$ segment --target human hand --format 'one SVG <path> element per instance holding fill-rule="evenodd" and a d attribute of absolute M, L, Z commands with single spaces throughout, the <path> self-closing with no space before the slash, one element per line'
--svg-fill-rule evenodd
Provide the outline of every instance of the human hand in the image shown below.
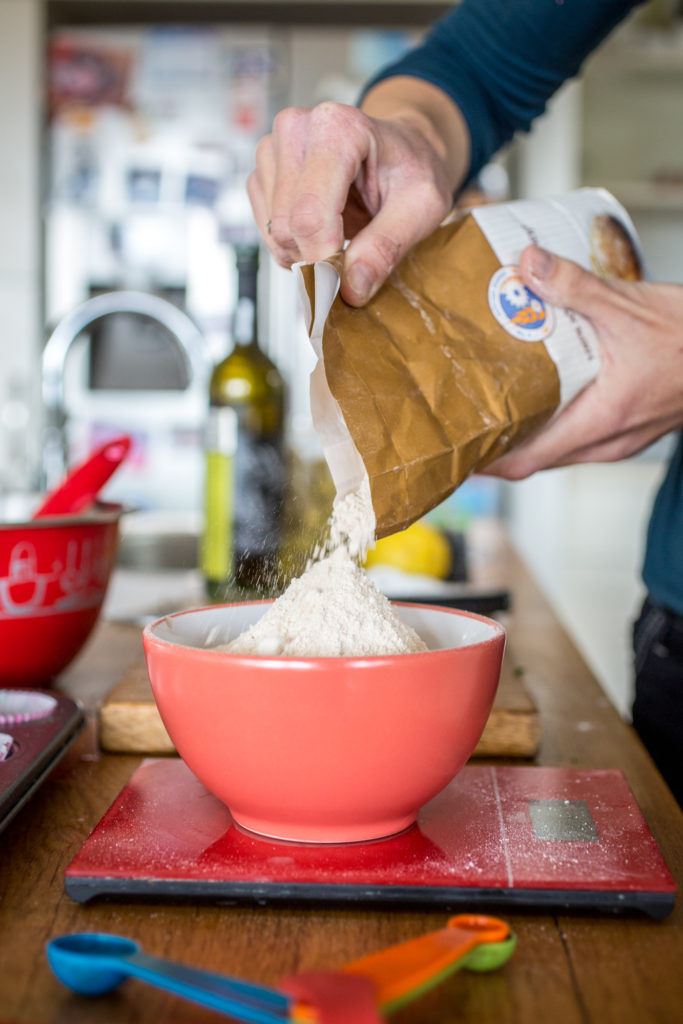
<path fill-rule="evenodd" d="M 408 249 L 435 229 L 452 207 L 453 192 L 464 172 L 469 143 L 456 106 L 436 88 L 418 80 L 393 79 L 381 84 L 369 94 L 366 110 L 327 101 L 311 109 L 287 108 L 276 116 L 272 133 L 261 140 L 257 148 L 256 165 L 246 184 L 255 218 L 274 257 L 283 266 L 325 258 L 342 249 L 345 239 L 351 240 L 345 254 L 341 285 L 342 297 L 352 305 L 361 305 L 373 295 Z"/>
<path fill-rule="evenodd" d="M 683 285 L 604 280 L 570 262 L 531 245 L 522 254 L 520 268 L 523 281 L 543 299 L 585 315 L 592 322 L 601 342 L 601 368 L 595 380 L 565 409 L 534 436 L 501 457 L 484 470 L 485 474 L 520 480 L 542 469 L 584 462 L 611 462 L 634 455 L 663 435 L 683 426 Z"/>

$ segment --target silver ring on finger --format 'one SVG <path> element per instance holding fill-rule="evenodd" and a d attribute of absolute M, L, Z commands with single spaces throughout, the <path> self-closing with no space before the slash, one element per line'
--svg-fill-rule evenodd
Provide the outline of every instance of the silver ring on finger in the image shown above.
<path fill-rule="evenodd" d="M 270 217 L 266 222 L 265 227 L 266 232 L 269 236 L 271 233 L 272 224 L 272 220 Z"/>

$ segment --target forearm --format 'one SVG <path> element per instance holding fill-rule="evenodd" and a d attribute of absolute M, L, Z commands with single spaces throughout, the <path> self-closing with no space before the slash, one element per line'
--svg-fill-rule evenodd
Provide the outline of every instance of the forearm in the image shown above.
<path fill-rule="evenodd" d="M 567 0 L 561 3 L 554 0 L 460 0 L 445 17 L 434 25 L 421 44 L 410 50 L 395 63 L 382 69 L 367 88 L 367 93 L 397 76 L 408 76 L 411 82 L 423 80 L 448 97 L 467 125 L 470 159 L 463 176 L 471 179 L 492 156 L 519 131 L 526 131 L 544 110 L 548 100 L 563 83 L 577 74 L 584 59 L 640 0 Z"/>
<path fill-rule="evenodd" d="M 459 108 L 449 96 L 436 86 L 420 79 L 407 76 L 396 76 L 379 82 L 366 93 L 360 105 L 363 112 L 372 117 L 409 125 L 421 133 L 445 165 L 453 194 L 457 191 L 463 182 L 470 163 L 470 136 L 466 122 Z"/>

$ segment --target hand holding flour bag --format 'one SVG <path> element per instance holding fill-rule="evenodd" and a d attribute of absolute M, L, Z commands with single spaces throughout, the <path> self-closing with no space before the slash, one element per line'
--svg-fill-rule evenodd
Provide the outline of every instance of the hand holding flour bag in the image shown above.
<path fill-rule="evenodd" d="M 620 204 L 603 189 L 581 189 L 553 199 L 520 201 L 481 207 L 451 218 L 407 254 L 369 304 L 358 309 L 345 304 L 338 293 L 342 253 L 326 261 L 296 267 L 310 336 L 319 361 L 311 377 L 312 415 L 339 497 L 357 489 L 367 476 L 376 520 L 377 538 L 401 530 L 441 502 L 469 476 L 530 436 L 595 378 L 600 364 L 599 341 L 590 322 L 578 313 L 547 304 L 523 284 L 518 271 L 519 255 L 528 244 L 537 244 L 598 274 L 634 280 L 642 277 L 640 248 L 633 225 Z"/>

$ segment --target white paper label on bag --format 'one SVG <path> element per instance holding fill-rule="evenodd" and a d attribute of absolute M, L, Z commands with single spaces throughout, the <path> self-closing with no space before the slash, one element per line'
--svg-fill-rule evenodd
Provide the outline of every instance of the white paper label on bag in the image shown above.
<path fill-rule="evenodd" d="M 601 254 L 597 250 L 600 240 L 596 235 L 596 224 L 607 217 L 618 223 L 632 246 L 636 259 L 642 262 L 635 230 L 626 212 L 612 195 L 603 189 L 584 188 L 559 197 L 540 200 L 521 200 L 502 204 L 474 208 L 471 212 L 502 266 L 490 279 L 488 295 L 489 305 L 494 316 L 509 334 L 521 341 L 542 340 L 557 369 L 560 383 L 560 405 L 566 405 L 596 376 L 600 365 L 600 349 L 598 336 L 590 321 L 578 312 L 547 304 L 522 283 L 518 268 L 522 251 L 529 245 L 538 245 L 591 271 L 609 274 L 609 268 L 601 267 Z"/>

